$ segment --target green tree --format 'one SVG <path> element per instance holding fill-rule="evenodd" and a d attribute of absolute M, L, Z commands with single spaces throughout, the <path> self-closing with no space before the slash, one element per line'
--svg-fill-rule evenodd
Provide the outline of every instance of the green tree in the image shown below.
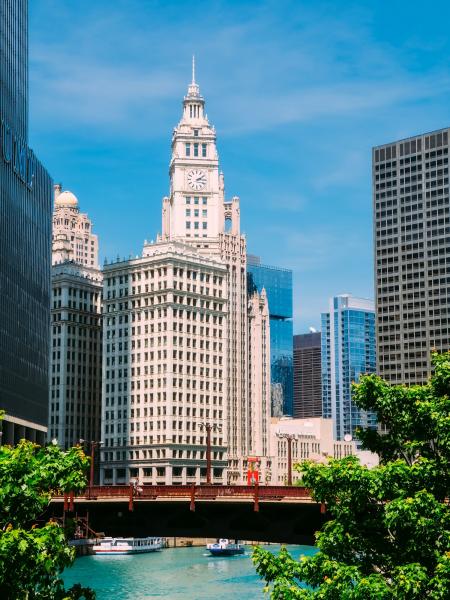
<path fill-rule="evenodd" d="M 57 600 L 83 598 L 94 599 L 95 593 L 78 585 L 66 591 L 60 576 L 64 569 L 72 564 L 74 559 L 74 550 L 69 547 L 62 527 L 57 523 L 51 521 L 40 526 L 36 525 L 47 507 L 52 495 L 73 491 L 77 493 L 86 487 L 86 473 L 90 462 L 79 446 L 65 451 L 52 444 L 46 447 L 41 447 L 31 442 L 23 440 L 16 446 L 0 446 L 0 599 L 5 600 Z"/>
<path fill-rule="evenodd" d="M 426 386 L 390 386 L 376 375 L 367 375 L 353 388 L 355 402 L 362 408 L 376 411 L 380 422 L 388 429 L 386 435 L 370 429 L 358 432 L 364 448 L 379 453 L 380 464 L 377 468 L 369 469 L 359 464 L 358 458 L 352 456 L 339 460 L 331 460 L 325 465 L 305 462 L 296 467 L 303 473 L 303 484 L 310 488 L 314 499 L 325 504 L 331 518 L 316 535 L 318 554 L 295 561 L 284 548 L 277 557 L 257 547 L 253 557 L 258 573 L 265 580 L 272 599 L 319 599 L 334 600 L 391 599 L 414 600 L 450 598 L 450 511 L 449 506 L 450 470 L 450 353 L 433 355 L 434 374 Z M 302 587 L 300 581 L 310 586 Z"/>

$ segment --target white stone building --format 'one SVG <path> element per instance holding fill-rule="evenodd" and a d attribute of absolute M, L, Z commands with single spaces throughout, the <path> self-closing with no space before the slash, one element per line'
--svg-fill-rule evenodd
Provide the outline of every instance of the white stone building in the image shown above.
<path fill-rule="evenodd" d="M 98 270 L 98 236 L 92 233 L 92 224 L 87 214 L 80 212 L 76 196 L 69 191 L 62 192 L 61 184 L 55 184 L 54 188 L 55 198 L 53 218 L 52 241 L 52 264 L 68 260 Z"/>
<path fill-rule="evenodd" d="M 320 418 L 313 418 L 299 419 L 287 417 L 272 418 L 270 426 L 270 445 L 272 457 L 272 472 L 271 483 L 275 485 L 286 484 L 288 471 L 288 441 L 287 436 L 291 437 L 292 466 L 304 460 L 310 460 L 318 462 L 325 462 L 329 457 L 339 459 L 351 455 L 357 455 L 362 463 L 370 467 L 378 465 L 378 456 L 372 453 L 358 450 L 355 440 L 343 441 L 338 441 L 334 439 L 332 419 Z M 301 476 L 294 468 L 291 475 L 293 483 L 299 480 Z"/>
<path fill-rule="evenodd" d="M 78 443 L 81 438 L 88 442 L 100 440 L 101 406 L 101 352 L 102 338 L 101 315 L 102 275 L 98 267 L 98 239 L 92 232 L 92 225 L 86 214 L 80 214 L 76 197 L 70 192 L 62 192 L 58 184 L 55 188 L 55 204 L 53 218 L 51 326 L 49 410 L 48 439 L 57 439 L 60 445 L 66 448 Z"/>
<path fill-rule="evenodd" d="M 204 111 L 204 101 L 194 77 L 184 98 L 182 118 L 173 133 L 170 167 L 170 194 L 162 202 L 162 232 L 155 243 L 145 244 L 141 258 L 104 265 L 104 366 L 102 435 L 105 441 L 102 457 L 102 481 L 122 483 L 135 476 L 148 483 L 199 483 L 204 480 L 206 463 L 206 424 L 215 426 L 212 437 L 213 481 L 239 483 L 244 479 L 247 458 L 259 453 L 263 466 L 267 460 L 270 411 L 270 363 L 267 300 L 264 294 L 248 299 L 246 280 L 246 239 L 240 232 L 238 197 L 226 200 L 223 174 L 219 172 L 215 129 L 209 123 Z"/>

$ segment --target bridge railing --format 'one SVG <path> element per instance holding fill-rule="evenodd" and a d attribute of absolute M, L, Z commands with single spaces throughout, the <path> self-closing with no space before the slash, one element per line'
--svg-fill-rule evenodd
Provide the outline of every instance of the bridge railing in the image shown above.
<path fill-rule="evenodd" d="M 166 498 L 184 498 L 192 496 L 194 493 L 196 499 L 200 499 L 252 497 L 257 493 L 261 500 L 273 498 L 288 498 L 297 499 L 310 497 L 310 492 L 307 488 L 299 486 L 257 486 L 233 485 L 215 486 L 217 485 L 184 485 L 180 486 L 174 485 L 144 485 L 135 490 L 134 495 L 136 499 L 155 498 L 161 497 Z M 92 486 L 89 491 L 90 498 L 125 498 L 129 496 L 130 492 L 130 486 L 124 485 L 113 485 L 111 486 Z"/>

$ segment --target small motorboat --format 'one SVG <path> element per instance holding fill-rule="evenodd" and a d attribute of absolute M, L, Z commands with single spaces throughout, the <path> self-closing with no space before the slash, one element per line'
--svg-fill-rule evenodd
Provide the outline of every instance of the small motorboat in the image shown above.
<path fill-rule="evenodd" d="M 158 551 L 163 547 L 163 539 L 158 537 L 134 538 L 120 538 L 106 537 L 100 540 L 93 547 L 94 554 L 98 556 L 103 555 L 125 555 Z"/>
<path fill-rule="evenodd" d="M 243 545 L 239 544 L 237 539 L 234 543 L 227 539 L 218 539 L 215 543 L 207 544 L 207 548 L 213 556 L 231 556 L 235 555 L 244 554 L 245 549 Z"/>

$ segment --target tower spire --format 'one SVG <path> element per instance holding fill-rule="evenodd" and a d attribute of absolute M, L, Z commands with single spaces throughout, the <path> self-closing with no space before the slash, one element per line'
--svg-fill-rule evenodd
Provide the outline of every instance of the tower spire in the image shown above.
<path fill-rule="evenodd" d="M 203 100 L 200 94 L 199 86 L 196 82 L 195 77 L 195 55 L 192 55 L 192 80 L 188 87 L 188 92 L 186 97 L 185 95 L 185 99 L 195 100 Z"/>

